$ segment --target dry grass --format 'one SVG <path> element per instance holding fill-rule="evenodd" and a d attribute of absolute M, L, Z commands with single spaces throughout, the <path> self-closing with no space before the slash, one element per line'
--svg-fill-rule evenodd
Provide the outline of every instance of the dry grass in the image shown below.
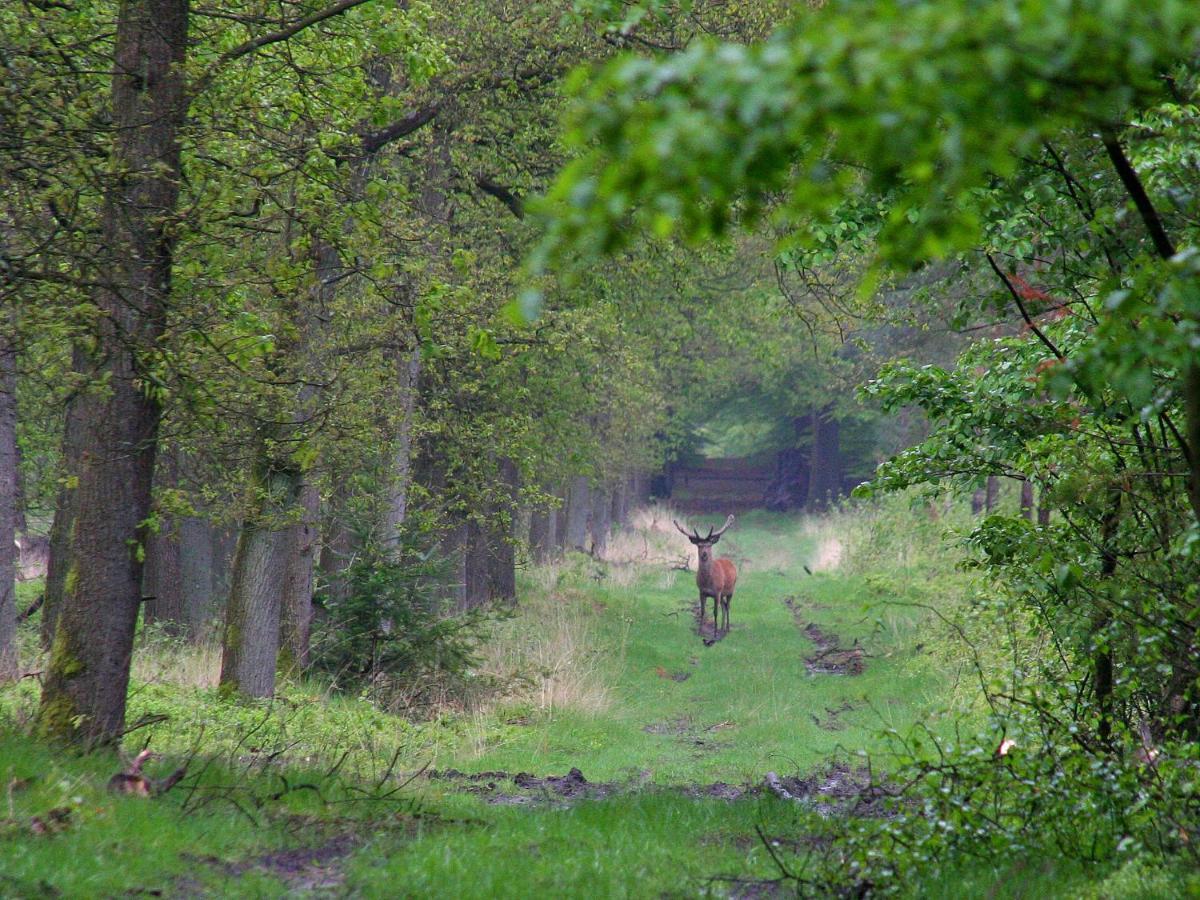
<path fill-rule="evenodd" d="M 680 515 L 664 504 L 652 504 L 633 511 L 630 517 L 629 526 L 611 537 L 603 560 L 611 564 L 657 566 L 687 564 L 694 569 L 696 565 L 696 549 L 673 527 L 672 520 Z"/>
<path fill-rule="evenodd" d="M 164 683 L 193 688 L 213 688 L 219 683 L 221 660 L 221 645 L 212 641 L 196 644 L 171 638 L 159 633 L 146 633 L 147 629 L 141 636 L 141 645 L 133 656 L 131 675 L 134 681 L 144 683 Z"/>
<path fill-rule="evenodd" d="M 590 713 L 598 713 L 608 708 L 611 700 L 608 684 L 614 662 L 611 653 L 598 651 L 593 622 L 595 615 L 584 595 L 573 592 L 534 595 L 524 600 L 517 615 L 505 623 L 483 648 L 480 673 L 512 687 L 503 694 L 482 698 L 474 712 L 485 715 L 499 702 L 525 701 L 546 712 L 567 708 Z M 620 666 L 625 642 L 623 635 L 615 664 Z"/>

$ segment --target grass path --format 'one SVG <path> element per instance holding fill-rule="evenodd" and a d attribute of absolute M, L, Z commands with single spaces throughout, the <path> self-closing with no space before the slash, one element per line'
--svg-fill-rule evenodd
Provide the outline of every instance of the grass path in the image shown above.
<path fill-rule="evenodd" d="M 159 800 L 113 797 L 103 786 L 119 763 L 113 756 L 75 759 L 33 744 L 17 731 L 0 732 L 0 775 L 10 787 L 0 825 L 0 896 L 104 896 L 161 891 L 164 896 L 589 897 L 754 896 L 779 873 L 757 833 L 777 837 L 783 853 L 813 827 L 815 812 L 757 789 L 716 796 L 701 789 L 717 782 L 757 788 L 769 770 L 784 776 L 814 772 L 836 758 L 851 769 L 883 748 L 882 732 L 920 722 L 937 730 L 948 680 L 922 645 L 930 630 L 921 614 L 882 603 L 924 590 L 909 580 L 855 574 L 811 525 L 794 518 L 751 513 L 717 545 L 741 570 L 728 636 L 706 647 L 695 629 L 693 575 L 662 564 L 603 565 L 579 556 L 554 569 L 526 573 L 520 612 L 489 651 L 494 663 L 509 654 L 533 678 L 523 698 L 424 725 L 390 718 L 359 701 L 320 702 L 318 694 L 279 702 L 288 726 L 235 745 L 229 739 L 263 717 L 260 707 L 231 705 L 206 687 L 159 681 L 134 686 L 137 710 L 173 709 L 172 721 L 143 731 L 155 748 L 187 748 L 200 739 L 228 761 Z M 312 747 L 317 759 L 344 745 L 385 757 L 396 739 L 411 749 L 398 768 L 504 772 L 493 780 L 507 783 L 515 773 L 563 777 L 577 768 L 589 786 L 605 783 L 604 798 L 564 800 L 549 790 L 506 799 L 464 778 L 416 778 L 397 795 L 388 781 L 375 786 L 376 803 L 349 779 L 353 762 L 337 775 L 303 772 L 258 774 L 257 764 L 238 769 L 250 746 L 267 741 Z M 813 635 L 861 651 L 865 670 L 857 675 L 813 674 L 804 661 L 818 652 Z M 28 683 L 0 692 L 0 709 L 28 707 L 34 687 Z M 62 827 L 40 832 L 34 820 L 67 808 Z M 661 530 L 644 538 L 661 545 L 677 536 Z M 350 721 L 367 737 L 341 729 Z"/>
<path fill-rule="evenodd" d="M 819 547 L 791 518 L 752 516 L 716 548 L 737 560 L 741 573 L 732 607 L 732 630 L 723 640 L 706 647 L 695 632 L 695 588 L 691 572 L 653 571 L 627 586 L 611 585 L 602 577 L 590 589 L 566 588 L 559 602 L 573 604 L 589 622 L 589 632 L 602 659 L 596 675 L 608 681 L 608 707 L 595 713 L 567 709 L 529 717 L 529 726 L 513 728 L 480 753 L 458 756 L 453 763 L 462 769 L 563 772 L 574 766 L 597 779 L 639 779 L 661 784 L 703 781 L 759 781 L 767 770 L 805 771 L 836 755 L 876 749 L 880 730 L 927 719 L 941 698 L 942 678 L 917 652 L 916 614 L 892 611 L 881 614 L 868 608 L 879 598 L 863 578 L 835 572 L 808 574 L 803 567 L 817 558 Z M 857 677 L 809 673 L 804 661 L 817 651 L 796 620 L 815 623 L 848 647 L 857 639 L 864 653 L 865 672 Z"/>
<path fill-rule="evenodd" d="M 741 570 L 730 635 L 706 648 L 695 629 L 692 575 L 663 569 L 644 572 L 629 582 L 578 560 L 537 604 L 543 617 L 569 610 L 582 621 L 597 659 L 593 677 L 605 679 L 605 702 L 597 708 L 512 713 L 515 724 L 451 758 L 452 764 L 466 771 L 565 775 L 574 766 L 592 782 L 618 781 L 625 789 L 606 799 L 513 807 L 460 793 L 461 784 L 430 782 L 427 803 L 473 824 L 431 827 L 403 840 L 381 840 L 355 857 L 347 877 L 364 895 L 381 896 L 402 883 L 406 895 L 473 897 L 575 897 L 768 896 L 779 871 L 757 834 L 796 836 L 810 831 L 813 813 L 758 790 L 732 801 L 696 795 L 695 787 L 718 782 L 759 786 L 766 772 L 810 773 L 837 758 L 860 766 L 859 753 L 879 751 L 882 731 L 923 721 L 936 727 L 936 708 L 944 700 L 945 676 L 920 649 L 922 616 L 910 611 L 871 608 L 880 598 L 878 584 L 836 570 L 811 574 L 804 569 L 828 552 L 799 520 L 752 514 L 717 547 L 736 559 Z M 799 625 L 811 622 L 846 648 L 858 639 L 866 669 L 857 676 L 812 674 L 804 662 L 818 650 Z"/>

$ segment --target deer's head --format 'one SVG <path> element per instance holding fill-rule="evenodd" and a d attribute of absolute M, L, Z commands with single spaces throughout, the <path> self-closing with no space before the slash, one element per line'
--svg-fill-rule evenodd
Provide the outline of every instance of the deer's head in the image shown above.
<path fill-rule="evenodd" d="M 731 513 L 727 518 L 725 524 L 717 531 L 710 527 L 707 535 L 702 537 L 697 530 L 687 531 L 676 521 L 672 520 L 675 526 L 691 543 L 697 547 L 700 567 L 703 568 L 710 564 L 712 559 L 712 548 L 718 541 L 722 535 L 734 521 L 734 517 Z"/>

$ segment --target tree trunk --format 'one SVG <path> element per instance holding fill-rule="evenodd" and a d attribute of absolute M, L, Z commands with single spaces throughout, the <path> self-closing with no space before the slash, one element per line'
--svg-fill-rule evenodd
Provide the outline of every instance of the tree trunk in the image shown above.
<path fill-rule="evenodd" d="M 973 491 L 971 499 L 971 511 L 972 515 L 978 515 L 983 512 L 985 504 L 985 489 L 981 487 Z"/>
<path fill-rule="evenodd" d="M 419 347 L 398 355 L 395 361 L 396 375 L 396 395 L 393 401 L 398 411 L 393 439 L 387 499 L 382 534 L 385 550 L 389 556 L 393 556 L 398 546 L 401 528 L 406 518 L 411 479 L 412 439 L 412 423 L 418 386 L 421 360 Z"/>
<path fill-rule="evenodd" d="M 207 520 L 193 516 L 180 518 L 178 525 L 178 535 L 180 551 L 180 575 L 184 615 L 183 619 L 186 636 L 194 642 L 209 637 L 209 626 L 216 613 L 216 584 L 218 575 L 216 571 L 220 557 L 217 551 L 215 530 Z"/>
<path fill-rule="evenodd" d="M 462 610 L 474 609 L 487 604 L 490 599 L 489 582 L 488 533 L 477 521 L 471 520 L 464 527 L 463 566 L 463 592 L 459 607 Z"/>
<path fill-rule="evenodd" d="M 831 410 L 827 407 L 812 414 L 813 439 L 806 507 L 811 511 L 822 511 L 841 494 L 842 468 L 840 454 L 840 424 L 829 415 Z"/>
<path fill-rule="evenodd" d="M 273 695 L 279 645 L 283 585 L 289 547 L 293 536 L 289 528 L 280 527 L 280 520 L 295 506 L 302 488 L 302 474 L 293 468 L 273 468 L 264 460 L 257 465 L 251 488 L 256 494 L 252 510 L 242 527 L 235 553 L 229 601 L 226 612 L 220 683 L 222 691 L 256 697 L 267 697 Z"/>
<path fill-rule="evenodd" d="M 1047 489 L 1043 487 L 1039 493 L 1037 512 L 1037 523 L 1041 526 L 1046 526 L 1050 524 L 1051 509 L 1050 509 Z"/>
<path fill-rule="evenodd" d="M 616 483 L 612 491 L 611 521 L 618 529 L 623 527 L 628 523 L 629 505 L 629 496 L 630 476 L 623 476 Z"/>
<path fill-rule="evenodd" d="M 327 511 L 323 528 L 324 540 L 320 552 L 319 567 L 324 585 L 324 592 L 334 604 L 346 601 L 349 593 L 349 586 L 344 573 L 354 558 L 356 550 L 356 538 L 346 521 L 349 493 L 347 486 L 342 480 L 335 480 L 332 497 L 327 504 Z"/>
<path fill-rule="evenodd" d="M 316 487 L 306 480 L 299 492 L 300 520 L 289 527 L 284 542 L 286 551 L 281 604 L 281 626 L 279 672 L 286 677 L 297 677 L 308 668 L 310 657 L 311 624 L 313 615 L 314 566 L 319 538 L 319 516 L 320 498 Z"/>
<path fill-rule="evenodd" d="M 999 493 L 999 479 L 995 476 L 988 476 L 986 481 L 985 494 L 985 509 L 989 514 L 995 511 L 998 503 Z"/>
<path fill-rule="evenodd" d="M 488 589 L 490 602 L 499 601 L 510 604 L 516 602 L 515 547 L 516 504 L 519 487 L 519 471 L 513 459 L 505 457 L 499 461 L 498 468 L 499 481 L 504 487 L 504 493 L 500 501 L 491 511 L 488 533 Z"/>
<path fill-rule="evenodd" d="M 592 502 L 591 525 L 592 543 L 591 552 L 593 556 L 599 559 L 603 559 L 606 552 L 611 528 L 611 498 L 607 492 L 598 487 L 591 492 Z"/>
<path fill-rule="evenodd" d="M 18 497 L 18 461 L 16 435 L 16 369 L 15 350 L 9 338 L 0 332 L 0 683 L 16 679 L 20 676 L 16 642 L 17 613 L 15 593 L 16 571 L 16 552 L 15 543 L 19 508 Z"/>
<path fill-rule="evenodd" d="M 577 476 L 572 481 L 568 492 L 566 518 L 566 548 L 587 552 L 588 532 L 588 522 L 591 510 L 589 482 L 587 476 Z"/>
<path fill-rule="evenodd" d="M 171 636 L 180 636 L 186 633 L 187 613 L 183 590 L 182 549 L 178 533 L 174 529 L 174 518 L 165 518 L 160 526 L 160 531 L 149 535 L 146 544 L 142 589 L 145 600 L 143 619 L 146 624 L 158 624 Z"/>
<path fill-rule="evenodd" d="M 554 556 L 557 549 L 557 540 L 556 531 L 557 519 L 556 510 L 552 509 L 545 510 L 534 510 L 531 515 L 529 540 L 531 556 L 534 562 L 538 564 L 547 564 Z"/>
<path fill-rule="evenodd" d="M 143 620 L 146 624 L 158 623 L 171 635 L 180 637 L 186 630 L 186 611 L 183 591 L 182 550 L 174 516 L 160 516 L 158 531 L 150 533 L 146 542 L 142 589 L 144 601 Z M 178 461 L 173 453 L 160 453 L 155 480 L 160 490 L 176 488 L 178 482 Z"/>
<path fill-rule="evenodd" d="M 140 354 L 153 351 L 164 328 L 171 281 L 174 223 L 181 173 L 179 134 L 186 113 L 184 64 L 187 46 L 188 0 L 126 0 L 120 6 L 115 39 L 115 60 L 111 98 L 113 142 L 102 206 L 103 258 L 98 262 L 103 273 L 93 298 L 99 314 L 94 348 L 80 373 L 104 388 L 85 389 L 75 399 L 81 432 L 77 455 L 66 461 L 67 471 L 78 472 L 75 513 L 69 534 L 69 568 L 64 575 L 61 604 L 42 692 L 38 728 L 44 736 L 91 742 L 116 740 L 122 734 L 133 639 L 141 598 L 143 524 L 149 512 L 160 407 L 144 383 Z"/>
<path fill-rule="evenodd" d="M 75 467 L 81 456 L 79 446 L 82 439 L 81 395 L 77 393 L 68 398 L 61 449 L 62 482 L 57 493 L 54 513 L 49 538 L 49 549 L 40 632 L 42 649 L 48 651 L 52 645 L 59 612 L 62 605 L 63 590 L 70 563 L 70 540 L 77 504 L 78 493 L 75 487 L 79 473 Z M 76 372 L 85 371 L 87 364 L 87 357 L 80 348 L 73 351 L 73 367 Z"/>
<path fill-rule="evenodd" d="M 1022 481 L 1021 485 L 1020 504 L 1020 511 L 1023 518 L 1027 521 L 1033 521 L 1033 511 L 1034 495 L 1032 483 L 1027 479 Z"/>

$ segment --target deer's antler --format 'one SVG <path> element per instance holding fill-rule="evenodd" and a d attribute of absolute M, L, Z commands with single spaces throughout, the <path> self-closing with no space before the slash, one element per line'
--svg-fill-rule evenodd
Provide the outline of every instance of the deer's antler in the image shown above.
<path fill-rule="evenodd" d="M 682 527 L 676 520 L 672 519 L 672 521 L 676 528 L 690 540 L 694 541 L 699 540 L 698 532 L 689 532 Z"/>
<path fill-rule="evenodd" d="M 711 528 L 707 540 L 715 540 L 723 534 L 734 521 L 734 515 L 730 514 L 727 518 L 725 524 L 718 530 L 714 533 Z"/>

